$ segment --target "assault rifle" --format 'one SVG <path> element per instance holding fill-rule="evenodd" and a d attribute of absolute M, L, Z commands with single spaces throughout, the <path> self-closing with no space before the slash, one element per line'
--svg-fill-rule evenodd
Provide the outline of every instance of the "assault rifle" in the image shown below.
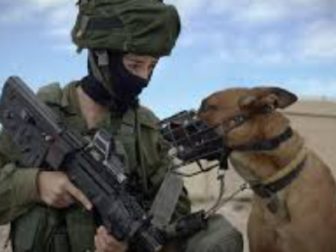
<path fill-rule="evenodd" d="M 48 106 L 41 102 L 23 81 L 17 77 L 11 77 L 5 82 L 0 103 L 0 120 L 5 132 L 11 137 L 21 154 L 20 164 L 24 167 L 42 167 L 57 171 L 64 171 L 75 185 L 85 194 L 92 203 L 99 218 L 108 231 L 120 240 L 126 241 L 138 251 L 145 252 L 155 252 L 161 249 L 163 242 L 160 230 L 151 223 L 151 219 L 136 199 L 130 192 L 128 185 L 127 178 L 124 174 L 124 166 L 119 157 L 115 154 L 113 138 L 108 132 L 101 130 L 96 133 L 92 141 L 85 139 L 74 131 L 67 128 L 57 115 Z"/>

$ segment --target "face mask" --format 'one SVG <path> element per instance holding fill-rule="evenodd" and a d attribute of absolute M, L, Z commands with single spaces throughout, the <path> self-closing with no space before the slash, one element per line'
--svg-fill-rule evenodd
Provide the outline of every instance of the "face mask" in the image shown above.
<path fill-rule="evenodd" d="M 149 79 L 144 79 L 131 73 L 125 66 L 123 62 L 123 54 L 114 55 L 116 54 L 110 54 L 110 69 L 112 82 L 112 86 L 114 93 L 115 91 L 116 98 L 119 102 L 124 103 L 127 105 L 131 105 L 137 101 L 138 96 L 142 91 L 148 85 Z"/>
<path fill-rule="evenodd" d="M 83 78 L 80 83 L 83 90 L 87 95 L 97 103 L 105 107 L 111 107 L 112 105 L 111 103 L 112 99 L 111 97 L 104 87 L 101 82 L 100 82 L 91 74 L 89 74 L 89 75 Z"/>
<path fill-rule="evenodd" d="M 108 73 L 110 81 L 103 83 L 98 80 L 92 71 L 92 67 L 89 61 L 89 75 L 83 79 L 82 86 L 85 92 L 94 100 L 98 103 L 104 106 L 111 107 L 112 110 L 116 110 L 116 112 L 125 113 L 129 107 L 133 106 L 137 106 L 138 102 L 138 96 L 142 91 L 148 84 L 150 77 L 148 79 L 144 79 L 133 74 L 129 72 L 124 65 L 123 60 L 123 54 L 119 53 L 115 53 L 109 52 L 109 67 Z M 95 61 L 98 59 L 96 57 Z"/>

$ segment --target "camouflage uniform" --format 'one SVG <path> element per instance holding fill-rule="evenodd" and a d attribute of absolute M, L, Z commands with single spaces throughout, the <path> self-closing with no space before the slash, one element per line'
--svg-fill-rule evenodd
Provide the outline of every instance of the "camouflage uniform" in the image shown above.
<path fill-rule="evenodd" d="M 37 168 L 17 169 L 14 164 L 15 160 L 10 157 L 13 152 L 14 148 L 6 136 L 2 135 L 0 148 L 1 156 L 1 164 L 5 165 L 1 173 L 0 218 L 1 224 L 12 220 L 12 237 L 15 251 L 58 251 L 53 244 L 58 243 L 57 239 L 64 243 L 69 240 L 71 251 L 80 251 L 93 250 L 93 238 L 96 230 L 90 214 L 77 206 L 62 210 L 55 210 L 36 203 L 37 198 L 36 183 Z M 123 156 L 130 169 L 126 172 L 132 177 L 142 179 L 143 174 L 142 167 L 146 167 L 146 180 L 148 181 L 149 189 L 143 200 L 151 200 L 166 172 L 169 164 L 169 159 L 164 153 L 164 146 L 157 129 L 157 119 L 148 109 L 141 107 L 135 112 L 131 109 L 122 117 L 115 115 L 111 112 L 99 126 L 112 132 L 116 139 L 119 154 Z M 51 104 L 54 111 L 62 115 L 63 119 L 70 128 L 79 132 L 84 136 L 88 136 L 89 132 L 79 109 L 76 92 L 76 83 L 71 83 L 63 91 L 55 86 L 44 87 L 38 94 L 47 104 Z M 135 116 L 134 112 L 138 114 L 138 120 L 140 125 L 141 149 L 143 164 L 139 164 L 136 155 L 136 133 Z M 185 193 L 179 203 L 177 214 L 185 214 L 189 212 L 190 205 Z M 61 233 L 67 229 L 68 237 L 62 237 Z M 8 165 L 9 157 L 12 162 Z M 62 246 L 62 251 L 66 251 Z"/>
<path fill-rule="evenodd" d="M 94 244 L 93 239 L 96 229 L 92 216 L 78 205 L 65 209 L 59 210 L 48 207 L 38 202 L 38 195 L 36 184 L 37 168 L 31 168 L 19 169 L 15 164 L 19 157 L 11 141 L 5 134 L 1 134 L 0 143 L 0 163 L 2 167 L 0 175 L 0 224 L 11 222 L 11 238 L 15 252 L 61 252 L 72 251 L 76 252 L 89 251 L 94 251 Z M 147 108 L 141 107 L 137 110 L 140 129 L 142 158 L 149 187 L 144 199 L 150 202 L 153 198 L 170 164 L 170 160 L 166 152 L 167 148 L 161 138 L 157 126 L 158 119 Z M 186 252 L 225 251 L 242 251 L 242 243 L 240 234 L 222 217 L 217 216 L 210 221 L 208 229 L 200 232 L 186 242 L 182 241 L 178 243 L 178 251 L 186 250 Z M 136 177 L 141 180 L 144 173 L 136 157 L 136 138 L 135 111 L 129 110 L 122 118 L 111 112 L 99 126 L 107 129 L 112 132 L 119 144 L 118 152 L 125 157 L 130 168 L 127 172 L 131 177 Z M 88 136 L 88 130 L 78 106 L 77 96 L 75 92 L 78 83 L 72 83 L 62 90 L 56 85 L 47 86 L 41 89 L 38 94 L 40 98 L 50 105 L 55 112 L 61 115 L 70 128 L 78 131 L 84 136 Z M 190 204 L 185 189 L 178 203 L 174 218 L 190 213 Z"/>

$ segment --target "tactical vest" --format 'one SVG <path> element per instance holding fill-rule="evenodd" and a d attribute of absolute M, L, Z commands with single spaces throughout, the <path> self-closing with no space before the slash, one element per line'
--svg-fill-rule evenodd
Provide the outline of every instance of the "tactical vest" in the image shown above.
<path fill-rule="evenodd" d="M 59 210 L 36 204 L 32 209 L 12 222 L 11 229 L 11 237 L 14 252 L 83 252 L 94 251 L 94 243 L 93 239 L 96 231 L 96 227 L 92 215 L 79 206 L 74 206 L 67 209 Z M 118 153 L 124 162 L 127 168 L 126 173 L 142 186 L 146 193 L 142 195 L 142 202 L 150 201 L 161 182 L 167 170 L 167 164 L 170 162 L 161 155 L 162 151 L 166 147 L 160 139 L 160 135 L 157 126 L 158 119 L 147 109 L 140 107 L 137 111 L 137 117 L 134 111 L 129 111 L 121 118 L 112 114 L 99 126 L 105 128 L 111 132 L 115 138 Z M 39 90 L 38 96 L 52 108 L 64 121 L 69 128 L 79 131 L 83 136 L 87 136 L 87 131 L 84 120 L 79 111 L 76 90 L 77 83 L 71 83 L 62 90 L 58 84 L 54 84 L 46 86 Z M 137 146 L 137 139 L 141 144 Z"/>

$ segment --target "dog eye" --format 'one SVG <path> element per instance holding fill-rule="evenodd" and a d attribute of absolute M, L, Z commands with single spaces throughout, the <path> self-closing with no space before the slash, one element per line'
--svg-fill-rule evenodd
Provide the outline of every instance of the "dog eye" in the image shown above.
<path fill-rule="evenodd" d="M 208 110 L 218 110 L 218 107 L 214 105 L 208 105 Z"/>
<path fill-rule="evenodd" d="M 203 101 L 201 105 L 200 110 L 202 112 L 206 112 L 210 110 L 218 110 L 218 107 L 214 105 L 210 105 L 205 102 L 207 101 Z"/>

